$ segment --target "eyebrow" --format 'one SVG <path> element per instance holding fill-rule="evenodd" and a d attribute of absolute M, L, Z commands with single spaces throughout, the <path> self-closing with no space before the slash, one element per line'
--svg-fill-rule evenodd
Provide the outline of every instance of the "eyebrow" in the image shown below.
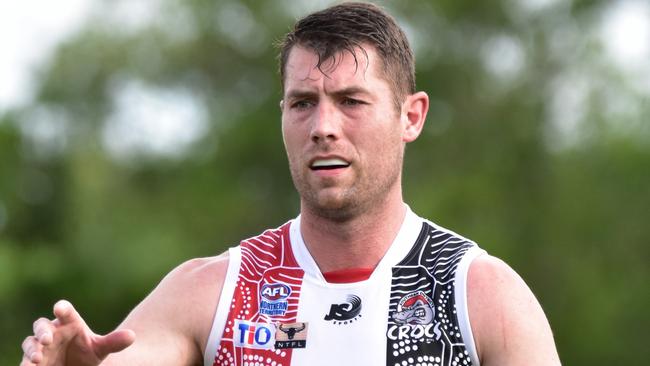
<path fill-rule="evenodd" d="M 365 88 L 357 86 L 351 86 L 345 88 L 333 91 L 327 94 L 337 97 L 341 97 L 353 95 L 358 94 L 370 95 L 370 91 Z M 287 92 L 286 99 L 292 99 L 313 98 L 319 94 L 315 91 L 300 89 L 295 89 Z"/>
<path fill-rule="evenodd" d="M 292 90 L 288 91 L 285 97 L 285 99 L 297 99 L 312 98 L 317 95 L 317 93 L 312 91 L 296 89 L 297 90 Z"/>
<path fill-rule="evenodd" d="M 336 90 L 329 94 L 338 97 L 362 94 L 364 95 L 368 95 L 371 93 L 367 89 L 362 87 L 356 86 L 352 86 L 338 90 Z"/>

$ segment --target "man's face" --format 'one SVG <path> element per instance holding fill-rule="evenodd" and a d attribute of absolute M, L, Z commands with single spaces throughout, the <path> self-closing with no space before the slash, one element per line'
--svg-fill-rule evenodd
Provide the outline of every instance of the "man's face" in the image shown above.
<path fill-rule="evenodd" d="M 350 52 L 344 51 L 338 54 L 334 60 L 327 60 L 321 67 L 325 74 L 317 68 L 318 56 L 310 50 L 295 45 L 287 60 L 284 84 L 285 93 L 282 104 L 282 130 L 293 181 L 301 197 L 302 209 L 307 209 L 320 216 L 340 220 L 344 220 L 364 212 L 386 200 L 389 194 L 398 194 L 401 200 L 401 187 L 400 183 L 404 146 L 402 135 L 401 113 L 396 111 L 392 91 L 379 70 L 381 62 L 373 47 L 365 46 L 366 57 L 362 50 L 357 50 L 357 64 Z"/>

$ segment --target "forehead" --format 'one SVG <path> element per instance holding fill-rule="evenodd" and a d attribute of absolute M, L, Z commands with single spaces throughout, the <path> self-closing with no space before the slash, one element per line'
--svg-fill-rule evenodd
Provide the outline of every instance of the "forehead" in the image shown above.
<path fill-rule="evenodd" d="M 322 60 L 320 67 L 318 67 L 319 57 L 316 51 L 297 45 L 291 49 L 285 68 L 285 75 L 284 86 L 285 92 L 293 88 L 322 85 L 324 87 L 342 87 L 356 85 L 372 87 L 376 84 L 386 84 L 381 76 L 380 67 L 381 60 L 372 46 L 357 47 L 354 55 L 346 50 L 342 50 L 329 59 Z"/>

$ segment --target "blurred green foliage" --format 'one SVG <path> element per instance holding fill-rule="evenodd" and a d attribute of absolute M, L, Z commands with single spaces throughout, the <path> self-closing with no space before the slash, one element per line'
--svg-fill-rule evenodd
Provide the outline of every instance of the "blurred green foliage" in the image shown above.
<path fill-rule="evenodd" d="M 318 7 L 310 2 L 202 1 L 160 0 L 148 22 L 127 22 L 128 9 L 116 9 L 113 2 L 98 3 L 97 13 L 83 30 L 63 44 L 40 74 L 40 86 L 32 104 L 0 114 L 0 335 L 0 364 L 18 364 L 21 339 L 30 333 L 33 319 L 49 315 L 56 299 L 69 298 L 98 333 L 110 330 L 177 264 L 192 257 L 215 255 L 266 228 L 278 226 L 298 213 L 299 202 L 290 180 L 279 127 L 279 89 L 273 44 L 297 18 Z M 420 139 L 408 147 L 404 178 L 405 198 L 416 212 L 477 241 L 492 254 L 501 257 L 522 274 L 540 300 L 552 324 L 562 361 L 567 365 L 642 364 L 650 355 L 646 344 L 650 229 L 650 106 L 645 95 L 608 62 L 594 36 L 595 24 L 608 9 L 602 1 L 552 2 L 533 10 L 514 0 L 466 1 L 437 0 L 383 3 L 406 28 L 416 50 L 418 86 L 433 99 L 427 125 Z M 121 138 L 128 140 L 129 129 L 117 135 L 108 133 L 122 106 L 116 100 L 134 85 L 140 92 L 170 90 L 171 101 L 189 94 L 204 114 L 207 127 L 182 149 L 158 151 L 147 147 L 147 136 L 134 148 L 121 151 L 110 146 Z M 584 97 L 580 114 L 569 103 L 557 109 L 574 91 Z M 634 108 L 610 109 L 612 93 Z"/>

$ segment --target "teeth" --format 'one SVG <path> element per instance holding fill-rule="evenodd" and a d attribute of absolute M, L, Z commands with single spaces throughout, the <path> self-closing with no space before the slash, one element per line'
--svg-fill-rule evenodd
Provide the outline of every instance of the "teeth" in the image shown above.
<path fill-rule="evenodd" d="M 347 166 L 350 164 L 340 159 L 332 158 L 334 159 L 322 159 L 314 161 L 311 166 L 315 168 L 316 167 L 340 166 Z"/>

